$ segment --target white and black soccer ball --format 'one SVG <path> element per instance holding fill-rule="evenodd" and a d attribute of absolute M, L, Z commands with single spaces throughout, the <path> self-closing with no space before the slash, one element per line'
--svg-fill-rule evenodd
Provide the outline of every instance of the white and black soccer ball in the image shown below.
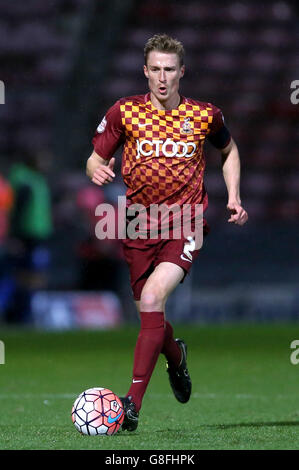
<path fill-rule="evenodd" d="M 83 392 L 78 396 L 73 405 L 71 414 L 72 420 L 76 428 L 81 434 L 88 435 L 114 435 L 120 428 L 124 419 L 124 412 L 121 400 L 111 390 L 100 387 L 94 387 Z"/>

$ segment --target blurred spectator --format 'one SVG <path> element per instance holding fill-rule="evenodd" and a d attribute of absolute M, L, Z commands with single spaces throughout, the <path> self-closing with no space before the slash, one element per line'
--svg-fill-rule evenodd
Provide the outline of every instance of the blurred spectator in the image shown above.
<path fill-rule="evenodd" d="M 14 202 L 11 214 L 10 228 L 9 252 L 11 257 L 12 269 L 16 283 L 13 303 L 8 315 L 8 321 L 29 322 L 31 314 L 30 305 L 32 295 L 36 289 L 44 289 L 47 285 L 47 275 L 50 263 L 49 241 L 53 230 L 51 201 L 50 190 L 46 179 L 43 173 L 48 169 L 49 156 L 38 152 L 30 154 L 25 154 L 22 160 L 11 167 L 9 179 L 14 192 Z"/>
<path fill-rule="evenodd" d="M 9 219 L 9 213 L 12 208 L 13 204 L 13 191 L 11 186 L 8 181 L 5 180 L 3 176 L 0 175 L 0 250 L 2 249 L 5 242 L 7 238 L 8 233 Z"/>
<path fill-rule="evenodd" d="M 9 264 L 7 254 L 7 245 L 6 245 L 9 227 L 9 213 L 13 204 L 13 191 L 9 183 L 0 174 L 0 318 L 4 315 L 12 295 L 14 284 L 9 271 Z"/>

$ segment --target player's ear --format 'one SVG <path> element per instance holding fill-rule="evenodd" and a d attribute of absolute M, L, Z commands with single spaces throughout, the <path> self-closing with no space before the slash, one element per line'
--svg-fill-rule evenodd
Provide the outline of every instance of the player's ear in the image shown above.
<path fill-rule="evenodd" d="M 144 73 L 147 79 L 148 78 L 149 78 L 147 66 L 145 65 L 144 64 L 143 71 L 144 69 Z"/>
<path fill-rule="evenodd" d="M 185 65 L 183 65 L 182 67 L 181 65 L 180 74 L 180 78 L 182 78 L 184 76 L 185 72 Z"/>

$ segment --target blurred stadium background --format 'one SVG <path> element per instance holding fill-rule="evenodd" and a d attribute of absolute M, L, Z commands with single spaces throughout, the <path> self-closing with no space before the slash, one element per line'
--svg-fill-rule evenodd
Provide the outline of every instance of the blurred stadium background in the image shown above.
<path fill-rule="evenodd" d="M 103 201 L 114 203 L 125 191 L 120 175 L 120 157 L 117 161 L 118 173 L 117 181 L 101 190 L 90 183 L 85 175 L 85 164 L 92 150 L 91 141 L 95 129 L 107 110 L 119 97 L 146 92 L 147 84 L 142 72 L 144 42 L 156 32 L 165 32 L 182 40 L 186 49 L 186 75 L 182 81 L 182 94 L 213 103 L 222 109 L 228 126 L 239 147 L 242 161 L 241 198 L 250 218 L 248 224 L 242 228 L 227 224 L 226 197 L 219 155 L 210 145 L 206 146 L 206 182 L 210 203 L 207 215 L 211 232 L 190 277 L 169 300 L 168 315 L 174 322 L 201 323 L 299 321 L 299 252 L 298 248 L 299 210 L 299 106 L 291 103 L 291 82 L 299 78 L 299 10 L 297 2 L 288 0 L 263 2 L 252 1 L 142 0 L 26 0 L 0 0 L 0 80 L 5 84 L 5 104 L 0 104 L 0 215 L 0 321 L 4 324 L 28 323 L 44 328 L 112 327 L 123 322 L 134 323 L 137 317 L 131 297 L 128 274 L 118 243 L 99 242 L 94 235 L 96 205 Z"/>

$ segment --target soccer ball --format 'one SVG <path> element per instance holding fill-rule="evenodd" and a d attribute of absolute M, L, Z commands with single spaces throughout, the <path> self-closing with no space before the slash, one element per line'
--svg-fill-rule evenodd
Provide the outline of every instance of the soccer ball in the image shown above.
<path fill-rule="evenodd" d="M 109 389 L 99 387 L 95 387 L 82 392 L 77 398 L 74 403 L 71 414 L 72 420 L 76 428 L 81 434 L 88 435 L 108 435 L 110 436 L 116 433 L 122 425 L 124 418 L 124 411 L 121 400 Z"/>

